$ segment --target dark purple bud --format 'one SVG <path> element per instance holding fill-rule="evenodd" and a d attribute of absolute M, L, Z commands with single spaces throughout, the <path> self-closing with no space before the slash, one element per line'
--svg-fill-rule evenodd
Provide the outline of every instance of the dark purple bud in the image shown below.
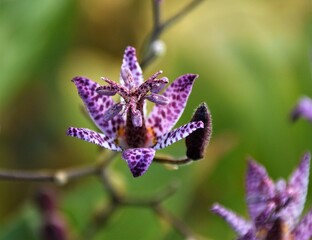
<path fill-rule="evenodd" d="M 44 218 L 44 222 L 41 228 L 41 235 L 42 239 L 47 240 L 64 240 L 68 239 L 67 226 L 64 220 L 61 216 L 56 213 L 52 214 L 54 215 L 46 216 L 49 218 L 45 219 Z"/>
<path fill-rule="evenodd" d="M 146 95 L 145 98 L 150 101 L 157 104 L 162 105 L 167 105 L 169 103 L 169 99 L 166 97 L 162 95 L 158 94 L 151 93 L 153 94 Z"/>
<path fill-rule="evenodd" d="M 55 210 L 57 206 L 57 198 L 56 194 L 53 190 L 49 189 L 39 189 L 35 196 L 35 201 L 40 211 L 43 213 L 51 212 Z"/>
<path fill-rule="evenodd" d="M 186 152 L 187 157 L 193 160 L 198 160 L 203 158 L 204 157 L 204 153 L 206 146 L 209 142 L 211 136 L 212 130 L 212 122 L 210 113 L 206 104 L 207 103 L 202 103 L 196 110 L 191 121 L 192 122 L 202 121 L 204 124 L 204 128 L 201 128 L 196 130 L 187 137 L 186 137 L 185 141 L 187 150 L 187 154 Z"/>

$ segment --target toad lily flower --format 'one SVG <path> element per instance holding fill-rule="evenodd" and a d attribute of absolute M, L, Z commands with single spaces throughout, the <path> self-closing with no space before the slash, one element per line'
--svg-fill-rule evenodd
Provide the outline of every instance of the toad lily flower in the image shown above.
<path fill-rule="evenodd" d="M 284 180 L 280 180 L 275 183 L 270 179 L 264 167 L 251 160 L 248 166 L 246 181 L 247 197 L 247 202 L 250 216 L 253 221 L 246 221 L 231 211 L 217 204 L 212 207 L 212 211 L 227 221 L 239 236 L 238 240 L 274 240 L 309 240 L 312 236 L 312 210 L 299 222 L 299 218 L 302 212 L 306 198 L 309 178 L 310 154 L 307 152 L 304 156 L 298 168 L 292 173 L 287 184 Z"/>
<path fill-rule="evenodd" d="M 298 102 L 291 114 L 291 119 L 294 121 L 298 119 L 300 117 L 302 117 L 312 122 L 312 99 L 311 99 L 308 97 L 302 97 Z"/>
<path fill-rule="evenodd" d="M 161 94 L 159 93 L 169 81 L 166 77 L 156 78 L 163 72 L 159 71 L 153 75 L 144 82 L 143 79 L 142 71 L 137 61 L 136 53 L 134 47 L 127 47 L 125 51 L 120 74 L 120 83 L 117 83 L 107 78 L 102 78 L 109 85 L 102 86 L 84 77 L 76 77 L 72 80 L 75 84 L 92 120 L 103 133 L 98 133 L 85 128 L 76 128 L 70 127 L 67 131 L 67 135 L 75 137 L 114 151 L 122 151 L 122 157 L 127 163 L 134 177 L 142 176 L 147 170 L 152 162 L 156 150 L 164 148 L 173 143 L 184 138 L 197 129 L 205 127 L 202 121 L 191 122 L 174 130 L 170 131 L 180 117 L 185 107 L 194 82 L 198 75 L 192 74 L 186 74 L 179 77 Z M 146 120 L 145 100 L 148 100 L 156 104 Z M 111 97 L 116 94 L 120 95 L 121 99 L 117 104 Z"/>

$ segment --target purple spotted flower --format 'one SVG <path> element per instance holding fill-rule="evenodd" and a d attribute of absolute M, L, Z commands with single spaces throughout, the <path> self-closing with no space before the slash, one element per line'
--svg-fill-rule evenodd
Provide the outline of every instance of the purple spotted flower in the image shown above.
<path fill-rule="evenodd" d="M 302 97 L 298 102 L 291 114 L 291 119 L 294 121 L 298 119 L 300 117 L 302 117 L 312 122 L 312 99 L 311 99 L 308 97 Z"/>
<path fill-rule="evenodd" d="M 218 204 L 213 204 L 212 211 L 220 216 L 228 222 L 238 235 L 238 240 L 274 240 L 309 240 L 312 236 L 312 209 L 299 222 L 299 218 L 302 212 L 306 198 L 309 178 L 310 154 L 306 152 L 298 168 L 291 175 L 288 182 L 284 180 L 278 180 L 275 184 L 269 177 L 264 167 L 251 160 L 249 162 L 246 179 L 247 201 L 248 208 L 251 221 L 247 221 L 237 215 L 231 211 Z"/>
<path fill-rule="evenodd" d="M 180 117 L 185 107 L 194 82 L 198 75 L 192 74 L 186 74 L 179 77 L 161 94 L 160 93 L 169 81 L 166 77 L 158 78 L 162 71 L 157 72 L 145 81 L 143 79 L 142 71 L 137 61 L 136 53 L 134 47 L 127 47 L 125 51 L 120 74 L 120 83 L 115 82 L 107 78 L 102 78 L 108 85 L 102 86 L 84 77 L 76 77 L 72 80 L 75 84 L 92 120 L 103 133 L 98 133 L 85 128 L 76 128 L 70 127 L 67 131 L 67 135 L 75 137 L 101 146 L 110 150 L 122 152 L 122 157 L 127 163 L 134 177 L 140 176 L 144 174 L 152 162 L 156 150 L 164 148 L 173 143 L 184 138 L 197 129 L 205 127 L 202 121 L 191 122 L 171 131 L 172 128 Z M 146 99 L 156 104 L 146 118 Z M 112 97 L 116 94 L 120 95 L 120 102 L 115 102 Z"/>

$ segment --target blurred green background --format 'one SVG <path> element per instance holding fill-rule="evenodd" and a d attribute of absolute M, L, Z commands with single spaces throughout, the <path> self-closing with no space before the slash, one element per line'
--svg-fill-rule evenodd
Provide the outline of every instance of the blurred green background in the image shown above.
<path fill-rule="evenodd" d="M 186 109 L 177 126 L 184 124 L 191 118 L 193 110 L 203 101 L 207 102 L 213 117 L 213 135 L 204 159 L 174 171 L 154 163 L 144 176 L 136 179 L 132 177 L 125 163 L 118 157 L 110 167 L 112 177 L 129 196 L 152 196 L 155 191 L 173 182 L 178 182 L 180 186 L 176 194 L 163 203 L 166 208 L 188 224 L 191 229 L 205 239 L 232 239 L 236 236 L 226 223 L 208 211 L 212 203 L 218 202 L 247 217 L 247 208 L 244 197 L 244 182 L 247 156 L 251 156 L 264 165 L 273 179 L 287 177 L 295 167 L 304 152 L 312 149 L 312 124 L 303 120 L 291 125 L 289 118 L 289 113 L 301 95 L 312 96 L 311 54 L 312 36 L 312 2 L 308 0 L 247 1 L 243 0 L 207 0 L 165 32 L 161 38 L 166 44 L 166 54 L 148 66 L 144 74 L 146 78 L 161 68 L 171 81 L 185 73 L 196 73 L 201 75 L 195 84 Z M 81 75 L 99 82 L 101 76 L 118 79 L 123 52 L 126 46 L 131 45 L 137 48 L 138 55 L 142 57 L 143 44 L 152 27 L 152 14 L 151 1 L 139 0 L 66 0 L 0 0 L 0 167 L 6 169 L 56 169 L 95 162 L 98 154 L 98 147 L 73 138 L 66 137 L 65 133 L 68 126 L 95 128 L 81 112 L 81 101 L 74 86 L 70 81 L 74 76 Z M 0 239 L 38 239 L 37 232 L 40 219 L 33 203 L 33 195 L 38 187 L 53 186 L 36 183 L 0 182 Z M 184 239 L 146 208 L 121 208 L 110 220 L 106 227 L 96 235 L 95 239 L 151 239 Z M 71 236 L 77 236 L 86 225 L 97 207 L 105 206 L 107 198 L 101 183 L 94 178 L 86 178 L 57 189 L 61 198 L 60 208 L 71 229 Z M 165 0 L 162 5 L 162 18 L 167 18 L 179 11 L 189 1 Z M 177 157 L 183 157 L 186 151 L 182 141 L 162 151 Z M 310 184 L 306 209 L 312 207 L 312 185 Z"/>

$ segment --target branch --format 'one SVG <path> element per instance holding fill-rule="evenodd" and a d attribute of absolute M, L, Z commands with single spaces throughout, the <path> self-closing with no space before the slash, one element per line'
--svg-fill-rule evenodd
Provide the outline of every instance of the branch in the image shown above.
<path fill-rule="evenodd" d="M 61 169 L 53 171 L 43 170 L 10 170 L 0 169 L 0 180 L 28 181 L 48 182 L 52 182 L 60 185 L 64 185 L 70 181 L 87 176 L 96 175 L 100 174 L 102 169 L 105 168 L 116 155 L 116 153 L 114 153 L 102 162 L 91 166 L 89 165 L 76 168 L 65 169 Z"/>
<path fill-rule="evenodd" d="M 161 22 L 161 18 L 160 13 L 161 15 L 160 6 L 160 1 L 154 0 L 152 0 L 153 12 L 153 29 L 148 40 L 145 48 L 143 52 L 143 55 L 142 60 L 140 63 L 141 68 L 143 69 L 156 57 L 158 53 L 156 52 L 155 51 L 153 44 L 158 40 L 163 31 L 169 27 L 175 22 L 181 18 L 194 9 L 197 5 L 203 1 L 204 0 L 194 0 L 192 1 L 179 12 L 178 13 L 162 23 Z"/>
<path fill-rule="evenodd" d="M 165 164 L 178 165 L 183 165 L 188 164 L 192 162 L 193 162 L 193 160 L 188 158 L 187 158 L 180 160 L 168 158 L 162 157 L 155 157 L 153 160 L 153 162 Z"/>

